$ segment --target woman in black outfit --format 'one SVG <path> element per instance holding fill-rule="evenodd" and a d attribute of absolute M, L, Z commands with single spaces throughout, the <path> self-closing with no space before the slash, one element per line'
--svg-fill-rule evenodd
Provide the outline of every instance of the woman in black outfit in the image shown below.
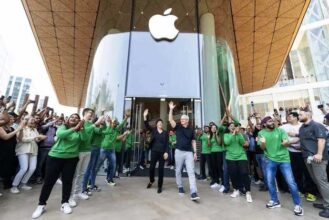
<path fill-rule="evenodd" d="M 147 186 L 147 188 L 151 188 L 152 184 L 154 183 L 155 169 L 156 164 L 159 160 L 158 172 L 159 170 L 158 185 L 158 193 L 162 192 L 163 179 L 164 171 L 164 165 L 165 161 L 168 157 L 169 141 L 169 136 L 167 131 L 163 130 L 162 125 L 163 127 L 162 119 L 158 119 L 156 122 L 156 128 L 151 128 L 148 122 L 147 117 L 148 113 L 148 109 L 145 109 L 143 114 L 144 118 L 144 120 L 145 128 L 151 132 L 150 148 L 151 152 L 150 174 L 150 181 Z"/>
<path fill-rule="evenodd" d="M 12 182 L 12 180 L 16 173 L 17 165 L 17 160 L 15 151 L 16 143 L 16 134 L 23 128 L 24 122 L 21 123 L 15 131 L 10 125 L 10 117 L 8 113 L 6 112 L 2 112 L 4 113 L 0 113 L 0 148 L 1 146 L 0 155 L 0 175 L 3 179 L 3 185 L 4 189 L 7 189 L 11 188 Z"/>

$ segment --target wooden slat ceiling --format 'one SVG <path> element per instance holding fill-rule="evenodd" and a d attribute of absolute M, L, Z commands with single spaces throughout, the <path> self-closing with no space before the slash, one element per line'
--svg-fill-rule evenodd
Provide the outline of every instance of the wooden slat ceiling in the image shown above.
<path fill-rule="evenodd" d="M 60 103 L 64 105 L 80 107 L 84 105 L 84 100 L 86 95 L 93 57 L 98 44 L 112 27 L 124 31 L 129 31 L 130 14 L 131 8 L 130 0 L 22 0 L 23 4 L 53 85 Z M 311 0 L 199 0 L 200 10 L 200 15 L 208 11 L 215 15 L 216 23 L 216 35 L 225 38 L 232 50 L 240 93 L 246 93 L 270 87 L 277 81 L 279 74 L 310 1 Z M 186 10 L 188 5 L 186 0 L 180 0 L 180 7 Z M 187 18 L 183 22 L 192 23 Z M 150 6 L 153 0 L 148 0 Z M 172 4 L 178 4 L 174 0 Z"/>
<path fill-rule="evenodd" d="M 239 89 L 240 93 L 247 93 L 271 87 L 277 82 L 280 73 L 302 21 L 311 0 L 231 0 L 231 5 L 235 36 L 237 56 L 237 63 L 238 67 L 236 71 L 240 82 Z"/>

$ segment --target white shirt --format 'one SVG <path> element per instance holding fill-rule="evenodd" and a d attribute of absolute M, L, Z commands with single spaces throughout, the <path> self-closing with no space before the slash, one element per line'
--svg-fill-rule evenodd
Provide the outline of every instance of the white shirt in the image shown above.
<path fill-rule="evenodd" d="M 288 132 L 292 132 L 298 134 L 299 134 L 299 130 L 302 124 L 300 123 L 293 125 L 289 123 L 285 124 L 280 127 L 287 132 L 288 136 L 288 137 L 289 142 L 295 142 L 297 143 L 291 144 L 289 145 L 292 147 L 288 147 L 288 150 L 291 152 L 301 152 L 301 149 L 299 139 L 298 137 L 289 136 Z M 295 141 L 299 141 L 297 142 Z"/>
<path fill-rule="evenodd" d="M 36 138 L 39 134 L 37 130 L 38 129 L 34 129 L 27 127 L 26 127 L 20 132 L 23 132 L 22 139 L 23 140 L 19 140 L 16 146 L 16 155 L 27 154 L 37 155 L 38 151 L 38 146 L 35 140 L 35 136 Z"/>

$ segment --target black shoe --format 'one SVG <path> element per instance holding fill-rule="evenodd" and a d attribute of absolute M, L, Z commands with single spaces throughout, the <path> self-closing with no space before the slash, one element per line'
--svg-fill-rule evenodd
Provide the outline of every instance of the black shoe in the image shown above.
<path fill-rule="evenodd" d="M 153 183 L 149 182 L 147 186 L 147 189 L 151 188 Z"/>
<path fill-rule="evenodd" d="M 325 209 L 323 204 L 317 203 L 313 203 L 313 207 L 315 207 L 315 208 L 324 210 Z"/>
<path fill-rule="evenodd" d="M 319 216 L 326 218 L 329 218 L 329 209 L 327 208 L 324 209 L 324 210 L 319 213 Z"/>
<path fill-rule="evenodd" d="M 158 188 L 157 193 L 161 194 L 160 193 L 162 192 L 162 188 Z"/>
<path fill-rule="evenodd" d="M 191 200 L 194 201 L 198 200 L 201 198 L 196 194 L 198 193 L 192 193 L 191 196 Z"/>
<path fill-rule="evenodd" d="M 184 195 L 185 193 L 184 188 L 183 187 L 179 187 L 178 191 L 179 189 L 179 193 L 180 195 Z"/>

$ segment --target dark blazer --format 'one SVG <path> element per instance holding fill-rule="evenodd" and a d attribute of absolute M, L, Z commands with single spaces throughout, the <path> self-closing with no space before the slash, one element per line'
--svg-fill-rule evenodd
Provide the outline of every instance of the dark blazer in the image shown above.
<path fill-rule="evenodd" d="M 162 149 L 156 148 L 154 147 L 155 139 L 157 135 L 158 134 L 159 134 L 156 127 L 154 128 L 150 127 L 150 126 L 148 121 L 144 121 L 145 128 L 151 132 L 151 134 L 150 145 L 149 145 L 151 150 L 154 150 L 159 152 L 168 153 L 169 149 L 169 135 L 167 131 L 165 130 L 163 130 L 163 134 L 165 137 L 165 142 Z"/>

